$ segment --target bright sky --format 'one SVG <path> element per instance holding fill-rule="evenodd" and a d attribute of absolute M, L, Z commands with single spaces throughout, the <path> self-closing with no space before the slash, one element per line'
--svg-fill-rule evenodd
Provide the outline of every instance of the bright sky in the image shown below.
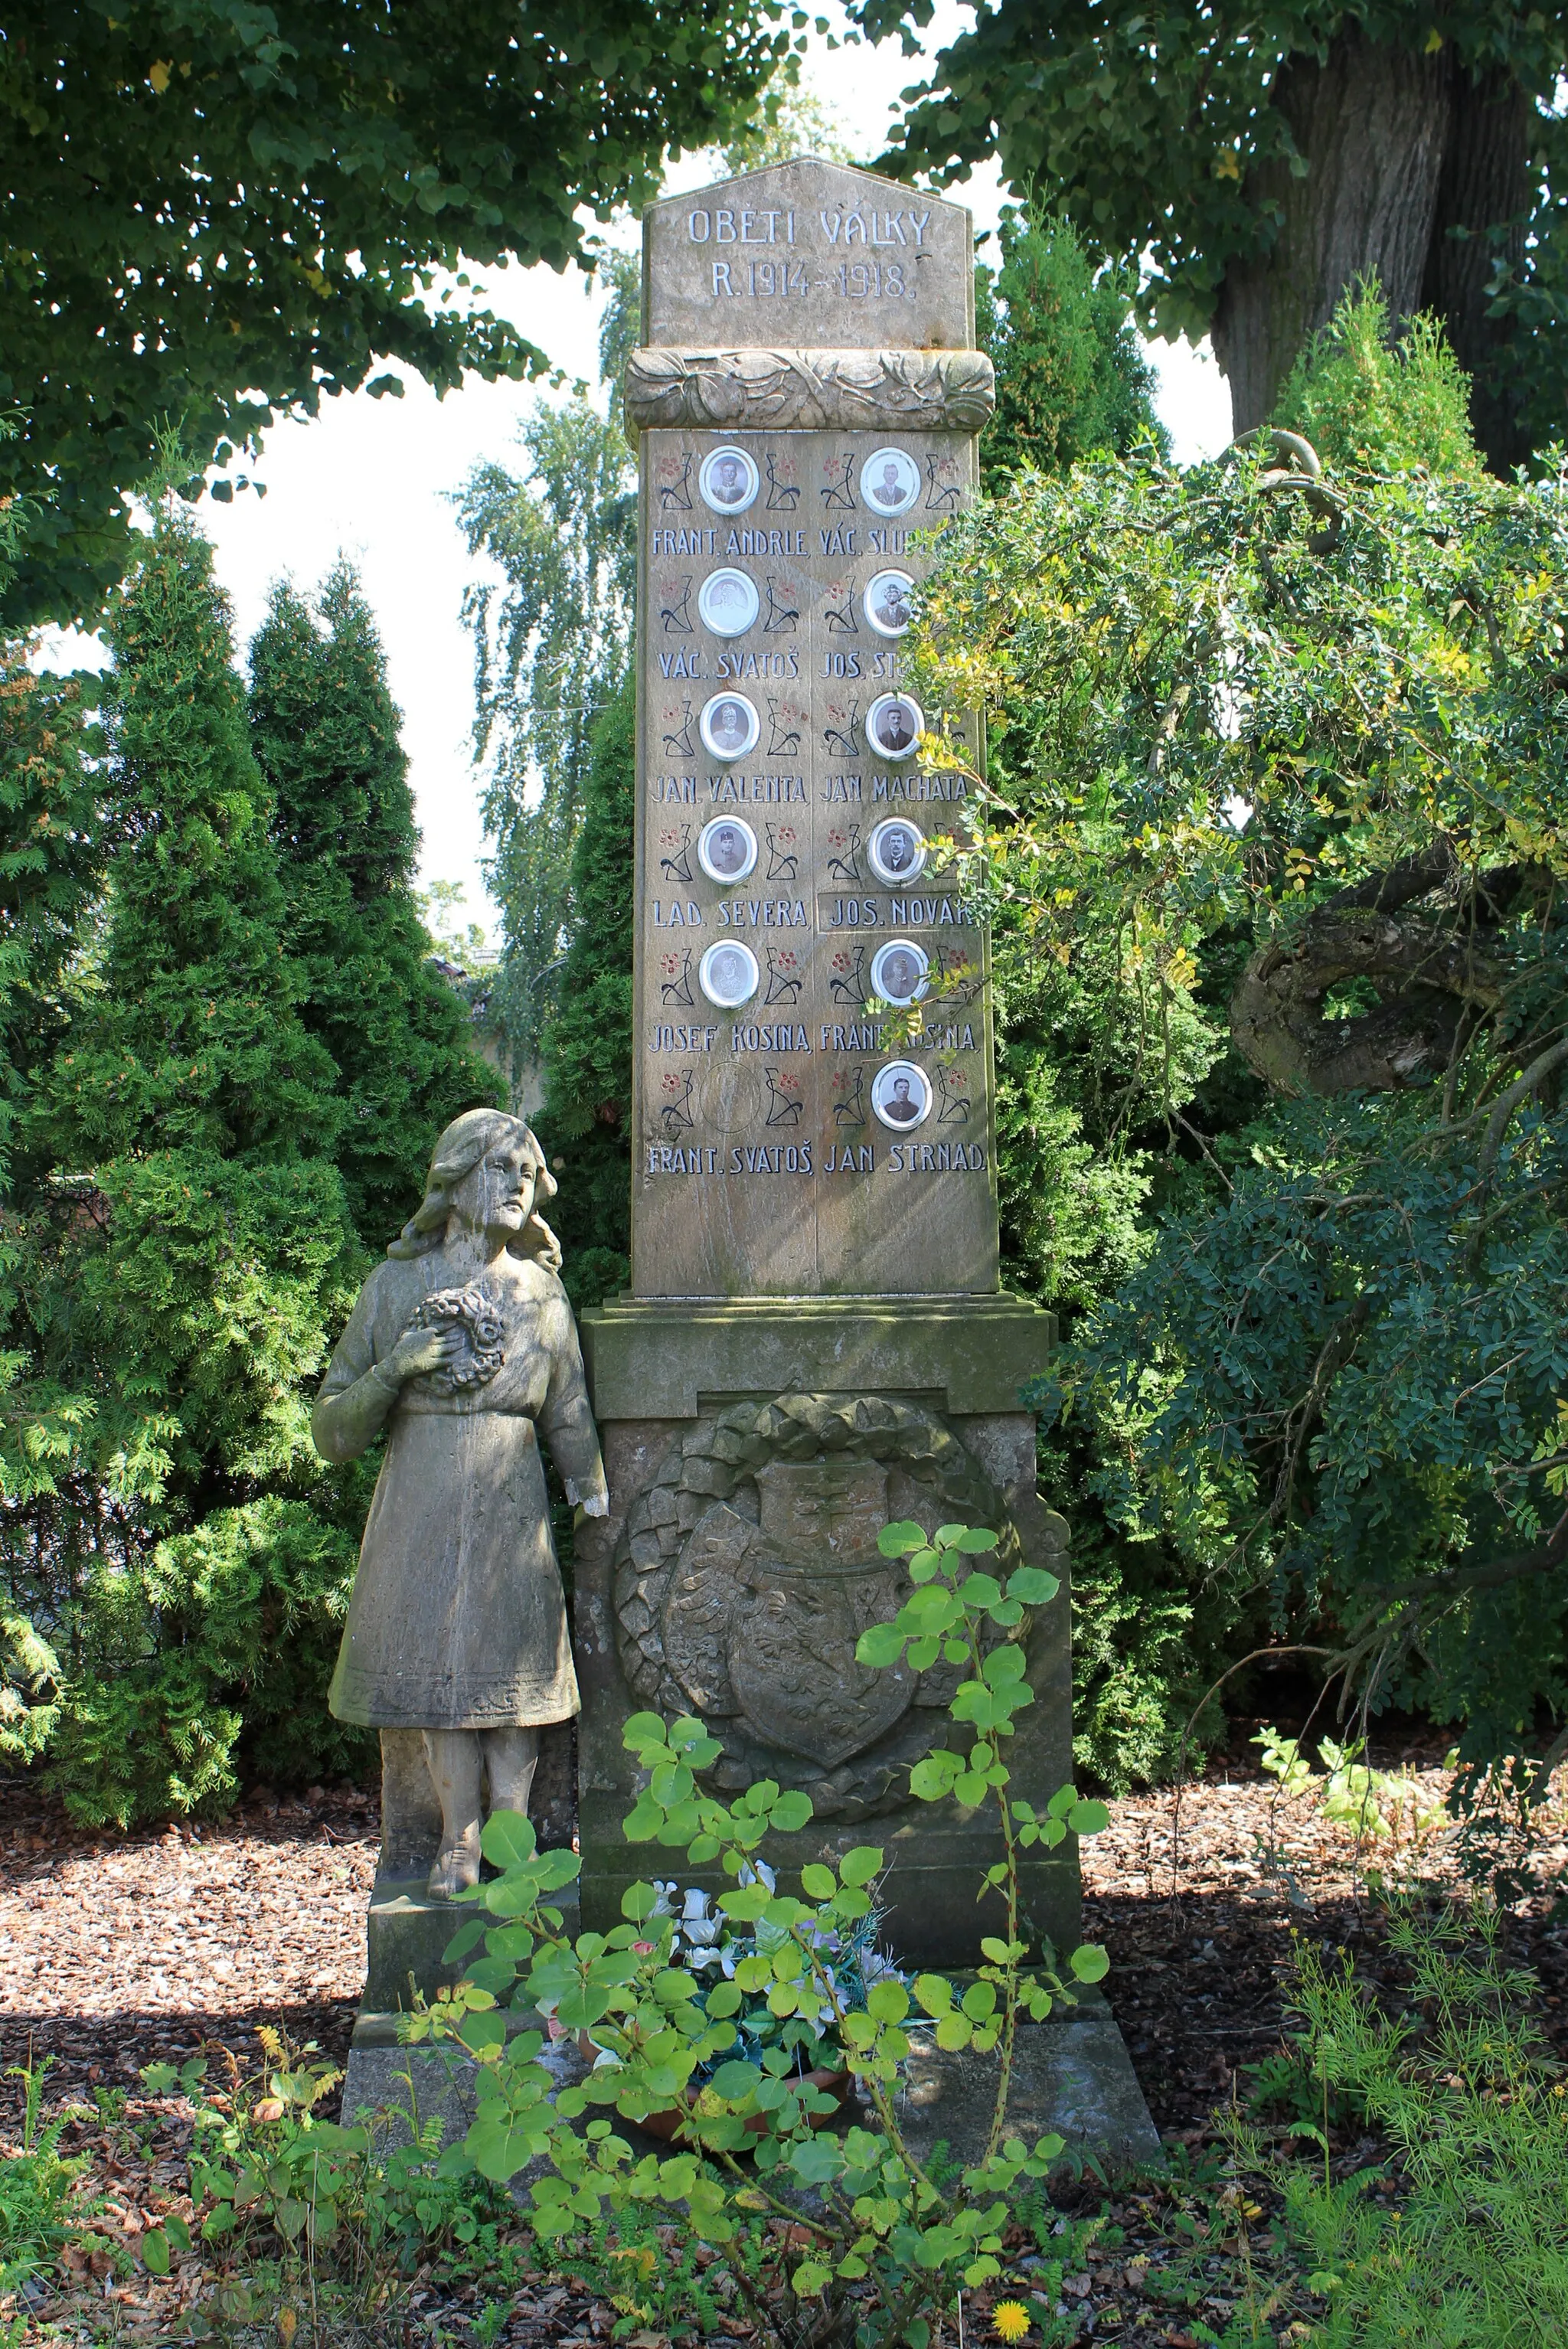
<path fill-rule="evenodd" d="M 439 402 L 417 376 L 408 376 L 403 398 L 348 395 L 324 401 L 317 419 L 275 426 L 253 471 L 267 487 L 264 498 L 242 492 L 228 506 L 203 502 L 202 520 L 215 547 L 217 574 L 232 599 L 242 649 L 261 622 L 271 582 L 284 573 L 309 592 L 343 552 L 358 566 L 385 644 L 423 834 L 422 879 L 461 883 L 468 910 L 495 933 L 498 918 L 482 885 L 481 778 L 471 762 L 472 656 L 459 616 L 463 587 L 475 574 L 448 499 L 480 460 L 511 460 L 519 421 L 547 389 L 476 380 Z M 571 378 L 595 383 L 601 300 L 577 272 L 561 278 L 542 267 L 490 274 L 490 296 Z M 851 151 L 872 157 L 884 144 L 900 93 L 919 77 L 918 62 L 903 58 L 896 44 L 832 53 L 815 36 L 803 78 L 833 114 Z M 1230 437 L 1229 397 L 1207 347 L 1150 346 L 1160 381 L 1159 405 L 1181 462 L 1218 452 Z M 994 227 L 1004 191 L 995 168 L 946 192 L 973 207 L 976 233 Z M 934 51 L 966 21 L 955 0 L 939 0 L 925 42 Z M 673 190 L 700 185 L 719 174 L 715 157 L 686 157 L 669 176 Z M 98 649 L 65 637 L 47 654 L 51 666 L 74 666 Z M 627 220 L 614 239 L 634 247 L 637 228 Z"/>

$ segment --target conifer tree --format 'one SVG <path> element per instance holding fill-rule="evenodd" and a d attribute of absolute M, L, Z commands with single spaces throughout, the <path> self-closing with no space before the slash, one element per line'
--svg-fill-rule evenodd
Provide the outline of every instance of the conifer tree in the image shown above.
<path fill-rule="evenodd" d="M 629 1270 L 630 1143 L 635 730 L 635 679 L 625 678 L 593 729 L 570 885 L 572 931 L 557 1009 L 545 1037 L 545 1105 L 536 1123 L 562 1185 L 552 1215 L 566 1250 L 562 1278 L 577 1308 L 599 1302 L 624 1280 Z"/>
<path fill-rule="evenodd" d="M 304 979 L 284 947 L 284 901 L 268 830 L 270 802 L 248 745 L 243 695 L 208 549 L 181 512 L 165 510 L 110 626 L 115 663 L 103 700 L 112 754 L 108 798 L 119 833 L 100 955 L 77 993 L 70 1033 L 37 1086 L 26 1135 L 36 1178 L 11 1226 L 35 1365 L 64 1399 L 73 1439 L 32 1499 L 6 1512 L 3 1534 L 14 1596 L 61 1658 L 60 1722 L 50 1749 L 54 1775 L 79 1816 L 119 1819 L 208 1805 L 232 1794 L 242 1728 L 263 1765 L 342 1766 L 351 1748 L 325 1713 L 325 1686 L 354 1562 L 354 1492 L 328 1485 L 307 1448 L 307 1397 L 362 1269 L 334 1155 L 342 1118 L 331 1058 L 299 1017 Z"/>
<path fill-rule="evenodd" d="M 996 369 L 996 408 L 981 440 L 982 477 L 987 492 L 999 495 L 1018 471 L 1066 471 L 1079 459 L 1100 450 L 1126 454 L 1141 440 L 1152 440 L 1164 452 L 1169 441 L 1153 409 L 1154 377 L 1140 346 L 1130 315 L 1136 286 L 1125 272 L 1093 264 L 1072 226 L 1066 220 L 1037 219 L 1008 206 L 1000 224 L 1001 267 L 995 274 L 984 263 L 976 270 L 976 332 Z"/>
<path fill-rule="evenodd" d="M 304 975 L 302 1020 L 330 1053 L 338 1073 L 344 1121 L 336 1154 L 356 1227 L 372 1249 L 393 1238 L 418 1195 L 433 1136 L 459 1111 L 500 1098 L 497 1078 L 471 1047 L 469 1010 L 433 968 L 412 885 L 419 836 L 382 649 L 356 572 L 341 563 L 326 580 L 315 615 L 290 584 L 274 588 L 267 618 L 252 647 L 251 742 L 273 802 L 272 827 L 286 906 L 285 937 Z"/>

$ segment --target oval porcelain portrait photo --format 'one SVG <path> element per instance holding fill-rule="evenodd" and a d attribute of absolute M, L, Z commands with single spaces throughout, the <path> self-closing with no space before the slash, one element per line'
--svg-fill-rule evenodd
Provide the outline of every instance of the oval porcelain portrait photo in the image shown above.
<path fill-rule="evenodd" d="M 861 495 L 866 506 L 883 518 L 895 518 L 911 511 L 919 496 L 922 477 L 919 464 L 909 452 L 891 446 L 878 449 L 862 461 L 860 476 Z"/>
<path fill-rule="evenodd" d="M 878 697 L 872 704 L 866 719 L 867 734 L 873 750 L 891 761 L 901 761 L 913 755 L 925 723 L 919 705 L 908 695 L 889 694 Z"/>
<path fill-rule="evenodd" d="M 867 858 L 876 877 L 889 886 L 907 885 L 918 877 L 926 864 L 929 847 L 920 829 L 910 818 L 891 818 L 875 826 L 867 843 Z"/>
<path fill-rule="evenodd" d="M 750 948 L 739 941 L 723 940 L 706 949 L 698 968 L 699 986 L 706 999 L 723 1010 L 738 1009 L 755 996 L 760 981 L 759 965 Z"/>
<path fill-rule="evenodd" d="M 744 450 L 727 445 L 707 455 L 697 474 L 700 495 L 710 510 L 728 516 L 745 512 L 755 502 L 760 487 L 760 476 L 755 460 Z"/>
<path fill-rule="evenodd" d="M 699 719 L 699 730 L 704 745 L 716 759 L 727 762 L 748 756 L 759 739 L 760 722 L 757 709 L 748 697 L 738 693 L 725 693 L 714 696 L 704 707 Z"/>
<path fill-rule="evenodd" d="M 713 572 L 701 585 L 697 596 L 698 612 L 705 626 L 717 635 L 729 638 L 743 634 L 756 623 L 761 604 L 756 583 L 744 572 L 726 567 Z"/>
<path fill-rule="evenodd" d="M 880 1123 L 892 1132 L 912 1130 L 924 1122 L 930 1112 L 933 1096 L 929 1080 L 916 1063 L 902 1060 L 886 1063 L 877 1073 L 872 1084 L 872 1107 Z"/>
<path fill-rule="evenodd" d="M 725 817 L 709 821 L 699 836 L 697 846 L 698 864 L 708 878 L 723 885 L 737 884 L 747 879 L 754 868 L 758 858 L 758 840 L 750 825 L 739 818 Z"/>
<path fill-rule="evenodd" d="M 862 606 L 868 624 L 879 634 L 889 638 L 902 636 L 912 624 L 913 612 L 910 601 L 915 584 L 910 574 L 891 568 L 872 574 L 862 594 Z"/>
<path fill-rule="evenodd" d="M 914 941 L 898 937 L 884 944 L 874 955 L 871 965 L 872 994 L 882 1001 L 902 1007 L 911 1005 L 927 993 L 929 959 L 924 950 Z"/>

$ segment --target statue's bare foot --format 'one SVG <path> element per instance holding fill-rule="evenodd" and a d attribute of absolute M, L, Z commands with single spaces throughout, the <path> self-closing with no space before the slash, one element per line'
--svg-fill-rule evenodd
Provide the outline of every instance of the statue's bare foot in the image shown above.
<path fill-rule="evenodd" d="M 471 1888 L 479 1882 L 480 1865 L 480 1832 L 477 1823 L 453 1841 L 443 1840 L 428 1878 L 428 1893 L 433 1899 L 450 1899 L 459 1892 Z"/>

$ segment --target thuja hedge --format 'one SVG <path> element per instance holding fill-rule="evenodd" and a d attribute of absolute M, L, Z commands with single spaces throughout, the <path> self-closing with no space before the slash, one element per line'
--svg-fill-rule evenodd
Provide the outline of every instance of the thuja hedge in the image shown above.
<path fill-rule="evenodd" d="M 73 878 L 66 857 L 46 914 L 26 862 L 28 741 L 36 704 L 20 692 L 0 702 L 9 925 L 28 907 L 67 941 L 51 975 L 2 966 L 10 1154 L 0 1265 L 6 1668 L 0 1752 L 41 1764 L 77 1816 L 98 1822 L 209 1808 L 229 1801 L 243 1771 L 299 1779 L 361 1766 L 366 1740 L 330 1721 L 324 1700 L 374 1466 L 327 1472 L 307 1443 L 308 1396 L 368 1262 L 419 1181 L 430 1137 L 455 1108 L 494 1097 L 494 1078 L 469 1049 L 462 1010 L 425 968 L 409 883 L 416 840 L 404 764 L 374 630 L 351 578 L 335 578 L 320 615 L 280 594 L 258 646 L 250 708 L 207 545 L 171 501 L 113 614 L 101 705 L 104 758 L 58 727 L 52 748 L 99 859 Z"/>

